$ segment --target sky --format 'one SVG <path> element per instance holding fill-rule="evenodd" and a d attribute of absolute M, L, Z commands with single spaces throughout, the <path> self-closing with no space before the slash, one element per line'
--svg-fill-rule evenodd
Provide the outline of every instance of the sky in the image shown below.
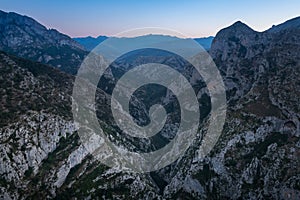
<path fill-rule="evenodd" d="M 122 0 L 118 1 L 114 0 L 30 0 L 0 0 L 0 10 L 11 12 L 16 12 L 20 14 L 30 16 L 47 27 L 55 29 L 72 37 L 80 37 L 91 36 L 95 37 L 100 35 L 113 36 L 120 32 L 136 28 L 151 27 L 157 27 L 174 30 L 181 33 L 187 37 L 195 38 L 200 37 L 215 36 L 219 30 L 232 24 L 236 21 L 241 21 L 258 31 L 263 31 L 275 25 L 300 15 L 300 0 L 253 0 L 249 1 L 241 0 L 210 0 L 208 1 L 200 0 Z"/>

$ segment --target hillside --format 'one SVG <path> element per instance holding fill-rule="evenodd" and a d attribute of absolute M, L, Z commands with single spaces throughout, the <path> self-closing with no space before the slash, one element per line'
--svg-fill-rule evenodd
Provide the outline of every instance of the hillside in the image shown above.
<path fill-rule="evenodd" d="M 0 50 L 13 54 L 17 56 L 40 62 L 60 68 L 63 71 L 73 74 L 75 74 L 84 57 L 87 53 L 82 46 L 73 40 L 68 36 L 61 33 L 54 29 L 48 29 L 30 17 L 24 16 L 11 12 L 7 13 L 0 10 Z"/>

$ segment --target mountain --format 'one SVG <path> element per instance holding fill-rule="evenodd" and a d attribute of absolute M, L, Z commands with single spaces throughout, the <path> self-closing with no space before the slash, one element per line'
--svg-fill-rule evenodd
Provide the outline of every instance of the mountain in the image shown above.
<path fill-rule="evenodd" d="M 101 164 L 91 156 L 81 143 L 77 133 L 78 127 L 74 122 L 71 110 L 71 99 L 74 77 L 59 70 L 53 67 L 14 56 L 0 51 L 0 92 L 1 96 L 0 101 L 0 131 L 1 135 L 0 142 L 0 199 L 19 199 L 30 198 L 28 199 L 53 198 L 61 193 L 61 198 L 66 199 L 71 193 L 67 186 L 74 178 L 80 180 L 74 185 L 80 189 L 81 181 L 85 184 L 90 184 L 89 173 L 99 173 L 108 168 Z M 80 179 L 78 175 L 75 175 L 77 169 L 83 170 L 87 172 Z M 105 94 L 99 90 L 97 97 L 101 102 L 105 99 Z M 104 105 L 101 105 L 101 112 L 108 112 Z M 87 191 L 82 188 L 83 192 Z"/>
<path fill-rule="evenodd" d="M 132 183 L 137 184 L 140 198 L 144 195 L 151 195 L 157 193 L 157 187 L 152 184 L 150 175 L 136 174 L 108 168 L 95 159 L 81 143 L 77 133 L 78 127 L 73 121 L 71 109 L 71 97 L 74 77 L 50 66 L 13 56 L 4 52 L 0 52 L 0 80 L 1 104 L 0 131 L 1 135 L 0 142 L 0 199 L 13 199 L 60 198 L 64 199 L 86 197 L 90 195 L 90 190 L 95 186 L 99 187 L 99 191 L 91 195 L 96 198 L 103 191 L 108 198 L 130 196 L 126 193 L 130 188 Z M 109 97 L 99 89 L 96 94 L 98 115 L 102 124 L 108 123 L 107 134 L 113 137 L 117 131 L 109 120 L 109 106 L 105 103 Z M 113 176 L 109 179 L 105 176 L 106 172 Z M 143 187 L 147 184 L 147 191 L 143 192 Z M 96 177 L 100 177 L 99 181 L 93 182 Z M 130 142 L 125 145 L 131 146 Z"/>
<path fill-rule="evenodd" d="M 86 37 L 73 38 L 73 39 L 83 46 L 84 46 L 86 50 L 90 51 L 92 50 L 98 45 L 105 40 L 109 38 L 109 37 L 104 36 L 99 36 L 96 38 L 94 38 L 90 36 Z M 198 38 L 194 38 L 194 40 L 200 44 L 204 49 L 209 50 L 212 42 L 213 41 L 213 37 L 211 35 L 210 37 Z M 110 37 L 111 38 L 121 43 L 124 42 L 128 42 L 123 40 L 129 40 L 132 42 L 138 42 L 138 41 L 140 37 L 130 38 L 123 37 L 123 38 L 114 37 Z M 166 37 L 170 37 L 171 40 L 172 38 L 171 36 L 159 35 L 145 35 L 144 37 L 155 37 L 156 43 L 159 39 L 156 37 L 163 37 L 164 41 L 166 38 Z M 144 40 L 144 38 L 143 38 L 140 40 Z M 151 42 L 151 38 L 150 39 Z"/>
<path fill-rule="evenodd" d="M 73 134 L 76 129 L 72 121 L 70 94 L 71 94 L 72 84 L 73 77 L 63 73 L 57 69 L 38 63 L 13 56 L 0 51 L 0 69 L 1 73 L 0 77 L 1 87 L 1 119 L 0 123 L 1 141 L 1 159 L 0 170 L 1 176 L 0 187 L 1 199 L 20 198 L 25 195 L 20 192 L 27 187 L 26 181 L 31 175 L 36 173 L 43 161 L 49 157 L 49 153 L 55 150 L 58 146 L 60 139 L 65 137 L 69 134 Z"/>
<path fill-rule="evenodd" d="M 279 199 L 300 198 L 300 98 L 300 53 L 300 42 L 299 17 L 278 25 L 281 29 L 258 32 L 241 22 L 237 22 L 230 26 L 219 31 L 212 43 L 210 53 L 220 71 L 225 83 L 228 103 L 227 116 L 222 134 L 214 148 L 204 159 L 198 160 L 197 151 L 201 142 L 201 134 L 206 132 L 205 121 L 210 111 L 204 83 L 193 83 L 202 106 L 201 112 L 205 111 L 204 124 L 194 144 L 175 162 L 162 169 L 149 173 L 124 172 L 117 168 L 106 167 L 89 154 L 80 141 L 71 111 L 71 99 L 74 77 L 50 66 L 17 57 L 0 51 L 0 135 L 0 199 L 7 199 Z M 158 149 L 173 138 L 172 131 L 174 127 L 167 125 L 167 130 L 156 137 L 140 140 L 121 134 L 112 119 L 109 106 L 111 90 L 120 76 L 130 69 L 145 62 L 156 62 L 171 65 L 189 78 L 195 75 L 180 58 L 165 52 L 154 52 L 150 49 L 143 49 L 135 51 L 121 57 L 112 64 L 112 68 L 100 82 L 95 96 L 97 115 L 100 123 L 105 127 L 104 132 L 115 142 L 131 150 L 142 148 L 148 150 Z M 139 122 L 148 119 L 147 103 L 162 103 L 171 111 L 178 107 L 173 97 L 163 89 L 151 86 L 139 88 L 132 105 L 133 115 Z M 175 112 L 170 120 L 179 120 Z"/>
<path fill-rule="evenodd" d="M 92 50 L 99 44 L 108 38 L 107 36 L 99 36 L 96 38 L 94 38 L 90 36 L 86 37 L 84 37 L 72 38 L 76 41 L 83 46 L 86 50 L 90 51 Z"/>
<path fill-rule="evenodd" d="M 300 98 L 299 76 L 300 70 L 300 42 L 300 31 L 299 26 L 300 18 L 296 18 L 263 32 L 258 32 L 253 30 L 245 24 L 241 22 L 234 23 L 233 25 L 218 32 L 213 42 L 210 52 L 224 79 L 227 91 L 228 105 L 227 121 L 225 126 L 223 136 L 220 140 L 219 149 L 215 148 L 216 154 L 207 160 L 214 178 L 208 178 L 205 184 L 207 187 L 211 185 L 221 194 L 234 199 L 242 198 L 249 199 L 286 199 L 292 196 L 296 199 L 300 197 L 299 178 L 300 161 L 298 155 L 300 151 L 300 128 Z M 212 190 L 207 189 L 206 195 Z"/>
<path fill-rule="evenodd" d="M 63 71 L 73 74 L 75 74 L 84 57 L 87 53 L 82 46 L 73 40 L 68 36 L 60 33 L 54 29 L 48 29 L 30 17 L 24 16 L 11 12 L 7 13 L 7 12 L 0 11 L 0 50 L 11 53 L 17 56 L 40 62 L 60 68 Z"/>
<path fill-rule="evenodd" d="M 274 32 L 279 32 L 283 30 L 292 29 L 300 29 L 300 21 L 299 19 L 300 17 L 297 17 L 289 20 L 284 23 L 280 24 L 276 26 L 275 25 L 267 31 Z"/>
<path fill-rule="evenodd" d="M 211 37 L 196 38 L 193 39 L 200 44 L 204 49 L 209 50 L 211 47 L 212 42 L 214 38 L 213 36 L 209 36 Z"/>

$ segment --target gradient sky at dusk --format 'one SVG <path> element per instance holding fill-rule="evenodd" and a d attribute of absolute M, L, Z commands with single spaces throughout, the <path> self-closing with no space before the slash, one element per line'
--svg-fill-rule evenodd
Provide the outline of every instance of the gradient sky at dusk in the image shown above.
<path fill-rule="evenodd" d="M 109 0 L 72 0 L 53 0 L 49 1 L 37 0 L 0 0 L 0 9 L 4 11 L 10 11 L 15 12 L 32 17 L 49 28 L 54 28 L 73 37 L 106 35 L 110 36 L 129 29 L 145 27 L 159 27 L 171 29 L 178 31 L 189 37 L 202 37 L 214 35 L 221 29 L 233 23 L 238 20 L 243 21 L 257 31 L 262 31 L 268 29 L 274 24 L 279 24 L 289 19 L 300 15 L 300 0 L 290 0 L 286 1 L 278 0 L 270 0 L 262 1 L 254 0 L 250 1 L 228 0 L 215 0 L 211 1 L 195 0 L 125 0 L 121 1 Z"/>

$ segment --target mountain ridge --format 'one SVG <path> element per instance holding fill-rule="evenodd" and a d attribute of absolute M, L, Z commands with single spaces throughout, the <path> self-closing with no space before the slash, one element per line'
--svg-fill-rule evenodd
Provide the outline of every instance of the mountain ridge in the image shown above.
<path fill-rule="evenodd" d="M 277 32 L 281 31 L 285 29 L 291 28 L 295 28 L 300 29 L 300 16 L 293 18 L 286 21 L 280 24 L 272 26 L 270 29 L 266 30 L 267 31 L 273 32 Z"/>
<path fill-rule="evenodd" d="M 97 37 L 93 37 L 89 36 L 85 37 L 81 37 L 73 38 L 74 40 L 78 42 L 83 46 L 85 47 L 85 49 L 90 51 L 92 50 L 98 45 L 105 40 L 110 38 L 113 39 L 118 39 L 122 40 L 127 39 L 132 39 L 142 37 L 153 36 L 160 37 L 169 37 L 171 38 L 176 36 L 165 35 L 155 34 L 147 34 L 149 35 L 145 35 L 133 37 L 113 37 L 103 36 L 101 35 Z M 208 36 L 210 37 L 196 38 L 190 38 L 193 39 L 201 45 L 205 50 L 209 50 L 212 41 L 214 37 L 212 36 Z M 181 38 L 184 39 L 191 39 L 189 38 Z"/>
<path fill-rule="evenodd" d="M 73 74 L 75 74 L 82 60 L 87 53 L 82 46 L 68 36 L 59 32 L 54 29 L 48 29 L 32 18 L 12 12 L 6 13 L 8 12 L 0 11 L 0 32 L 1 36 L 0 41 L 0 50 L 31 60 L 40 62 L 57 67 L 66 72 Z"/>

